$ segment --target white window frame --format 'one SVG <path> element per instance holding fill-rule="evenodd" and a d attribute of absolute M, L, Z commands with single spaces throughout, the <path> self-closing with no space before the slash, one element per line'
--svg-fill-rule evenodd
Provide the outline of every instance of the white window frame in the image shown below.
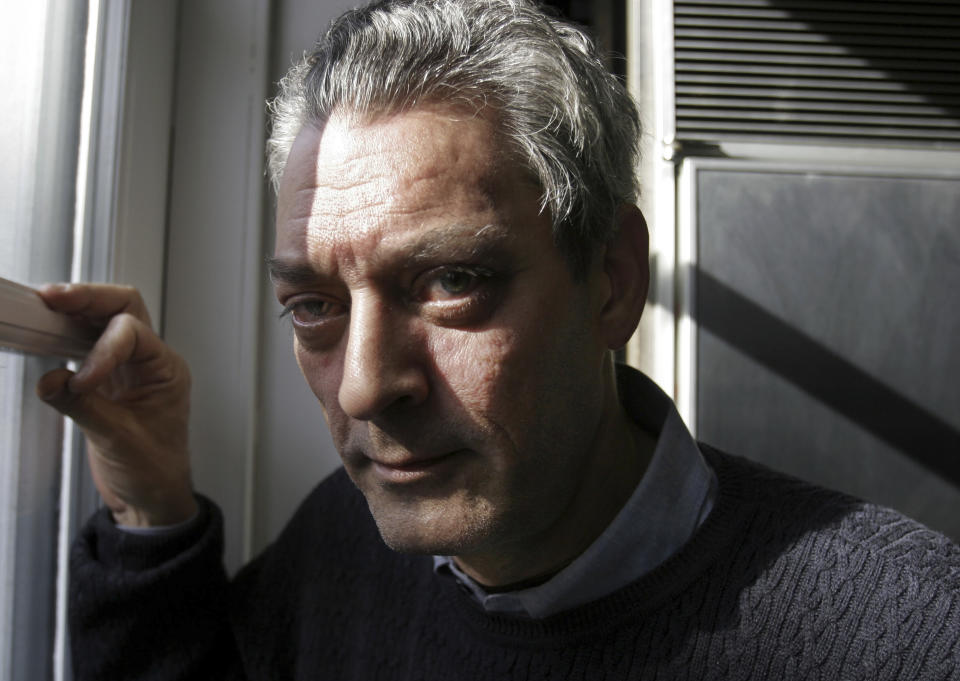
<path fill-rule="evenodd" d="M 170 153 L 177 37 L 178 3 L 143 0 L 89 0 L 85 95 L 75 225 L 75 244 L 72 279 L 78 281 L 121 282 L 138 287 L 157 328 L 162 333 L 162 317 Z M 55 680 L 72 679 L 67 622 L 69 567 L 69 547 L 78 529 L 99 503 L 85 460 L 81 435 L 68 419 L 65 423 L 61 488 L 57 620 L 54 660 Z"/>
<path fill-rule="evenodd" d="M 56 586 L 60 567 L 57 500 L 63 468 L 62 458 L 57 456 L 64 438 L 57 415 L 33 396 L 33 384 L 53 364 L 31 357 L 23 358 L 6 355 L 1 359 L 11 370 L 4 377 L 4 423 L 13 426 L 4 433 L 0 526 L 4 583 L 0 585 L 3 608 L 0 623 L 0 679 L 60 677 L 56 658 L 59 602 Z M 74 206 L 70 202 L 75 181 L 73 163 L 80 107 L 75 86 L 82 77 L 77 53 L 83 51 L 83 39 L 76 29 L 85 23 L 87 7 L 62 3 L 31 6 L 22 28 L 26 43 L 6 46 L 16 52 L 8 57 L 18 83 L 10 85 L 10 95 L 19 94 L 21 107 L 13 117 L 25 123 L 16 126 L 23 155 L 14 153 L 20 164 L 11 182 L 5 186 L 16 212 L 11 255 L 11 276 L 69 277 L 69 240 Z M 40 302 L 27 291 L 5 288 L 5 292 L 21 301 Z M 34 319 L 52 323 L 27 303 Z M 25 330 L 20 328 L 19 341 L 26 343 Z M 42 90 L 34 87 L 34 79 L 44 84 Z M 43 192 L 62 192 L 49 198 Z"/>
<path fill-rule="evenodd" d="M 89 0 L 79 146 L 77 157 L 74 244 L 71 280 L 126 282 L 138 287 L 157 322 L 163 306 L 169 163 L 176 49 L 178 3 L 143 0 Z M 79 433 L 68 420 L 63 423 L 62 438 L 37 419 L 56 421 L 55 413 L 32 396 L 32 384 L 40 374 L 24 378 L 22 410 L 24 424 L 16 450 L 20 460 L 51 461 L 50 450 L 61 446 L 59 520 L 55 565 L 32 566 L 20 563 L 33 559 L 32 553 L 11 556 L 17 563 L 16 580 L 36 569 L 38 574 L 56 570 L 54 631 L 21 631 L 12 620 L 0 628 L 0 649 L 20 652 L 2 663 L 0 678 L 39 678 L 52 667 L 54 680 L 71 679 L 67 621 L 68 549 L 77 530 L 99 503 L 86 466 Z M 29 288 L 0 281 L 0 344 L 35 353 L 80 357 L 92 339 L 64 318 L 49 312 Z M 44 486 L 57 483 L 49 471 L 27 475 L 44 475 Z M 27 365 L 34 374 L 42 366 L 31 360 Z M 22 592 L 21 585 L 13 584 L 8 586 Z M 51 663 L 43 651 L 52 654 Z"/>

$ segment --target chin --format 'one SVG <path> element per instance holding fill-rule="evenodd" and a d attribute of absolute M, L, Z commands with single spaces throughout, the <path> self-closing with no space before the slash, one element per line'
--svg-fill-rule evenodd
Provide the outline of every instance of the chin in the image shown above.
<path fill-rule="evenodd" d="M 473 552 L 489 542 L 494 534 L 494 523 L 486 503 L 480 503 L 469 508 L 443 501 L 425 501 L 401 504 L 368 499 L 368 504 L 384 543 L 393 550 L 402 553 L 454 556 Z"/>

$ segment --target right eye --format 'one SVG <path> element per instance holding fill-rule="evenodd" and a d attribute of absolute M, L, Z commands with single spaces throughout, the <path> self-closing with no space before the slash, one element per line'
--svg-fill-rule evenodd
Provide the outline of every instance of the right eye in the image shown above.
<path fill-rule="evenodd" d="M 338 302 L 322 299 L 301 299 L 287 303 L 280 317 L 289 315 L 295 326 L 308 327 L 324 323 L 345 313 L 346 306 Z"/>

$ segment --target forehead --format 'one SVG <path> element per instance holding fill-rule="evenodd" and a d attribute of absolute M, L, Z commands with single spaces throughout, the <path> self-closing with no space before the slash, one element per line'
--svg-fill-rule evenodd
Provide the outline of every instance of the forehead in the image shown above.
<path fill-rule="evenodd" d="M 485 117 L 425 108 L 365 122 L 335 116 L 322 128 L 306 127 L 293 144 L 279 190 L 277 219 L 277 255 L 288 258 L 299 256 L 317 263 L 348 261 L 363 253 L 373 253 L 425 233 L 451 228 L 466 233 L 503 220 L 503 211 L 519 196 L 538 204 L 539 192 L 523 178 L 522 173 L 503 150 L 494 124 Z"/>

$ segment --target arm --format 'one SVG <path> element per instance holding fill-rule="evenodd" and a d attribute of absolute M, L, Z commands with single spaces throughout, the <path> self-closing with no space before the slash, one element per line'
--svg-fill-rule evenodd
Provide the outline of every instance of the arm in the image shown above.
<path fill-rule="evenodd" d="M 198 679 L 220 681 L 243 679 L 238 654 L 228 623 L 228 583 L 222 567 L 222 522 L 217 508 L 200 497 L 199 514 L 186 530 L 167 535 L 137 535 L 117 529 L 108 509 L 102 509 L 85 526 L 71 550 L 70 599 L 69 615 L 74 676 L 78 681 L 108 679 L 169 681 Z"/>
<path fill-rule="evenodd" d="M 190 379 L 187 365 L 151 329 L 149 316 L 138 293 L 130 288 L 99 285 L 54 285 L 39 290 L 47 305 L 101 331 L 98 340 L 76 373 L 60 368 L 41 377 L 36 390 L 43 400 L 76 421 L 86 436 L 88 458 L 93 478 L 107 508 L 97 513 L 80 533 L 71 553 L 70 616 L 73 659 L 77 679 L 235 679 L 238 658 L 227 623 L 227 582 L 222 565 L 222 523 L 214 505 L 193 496 L 187 442 Z M 176 525 L 197 515 L 187 530 L 172 535 L 140 536 L 117 529 L 116 524 L 140 527 Z"/>

